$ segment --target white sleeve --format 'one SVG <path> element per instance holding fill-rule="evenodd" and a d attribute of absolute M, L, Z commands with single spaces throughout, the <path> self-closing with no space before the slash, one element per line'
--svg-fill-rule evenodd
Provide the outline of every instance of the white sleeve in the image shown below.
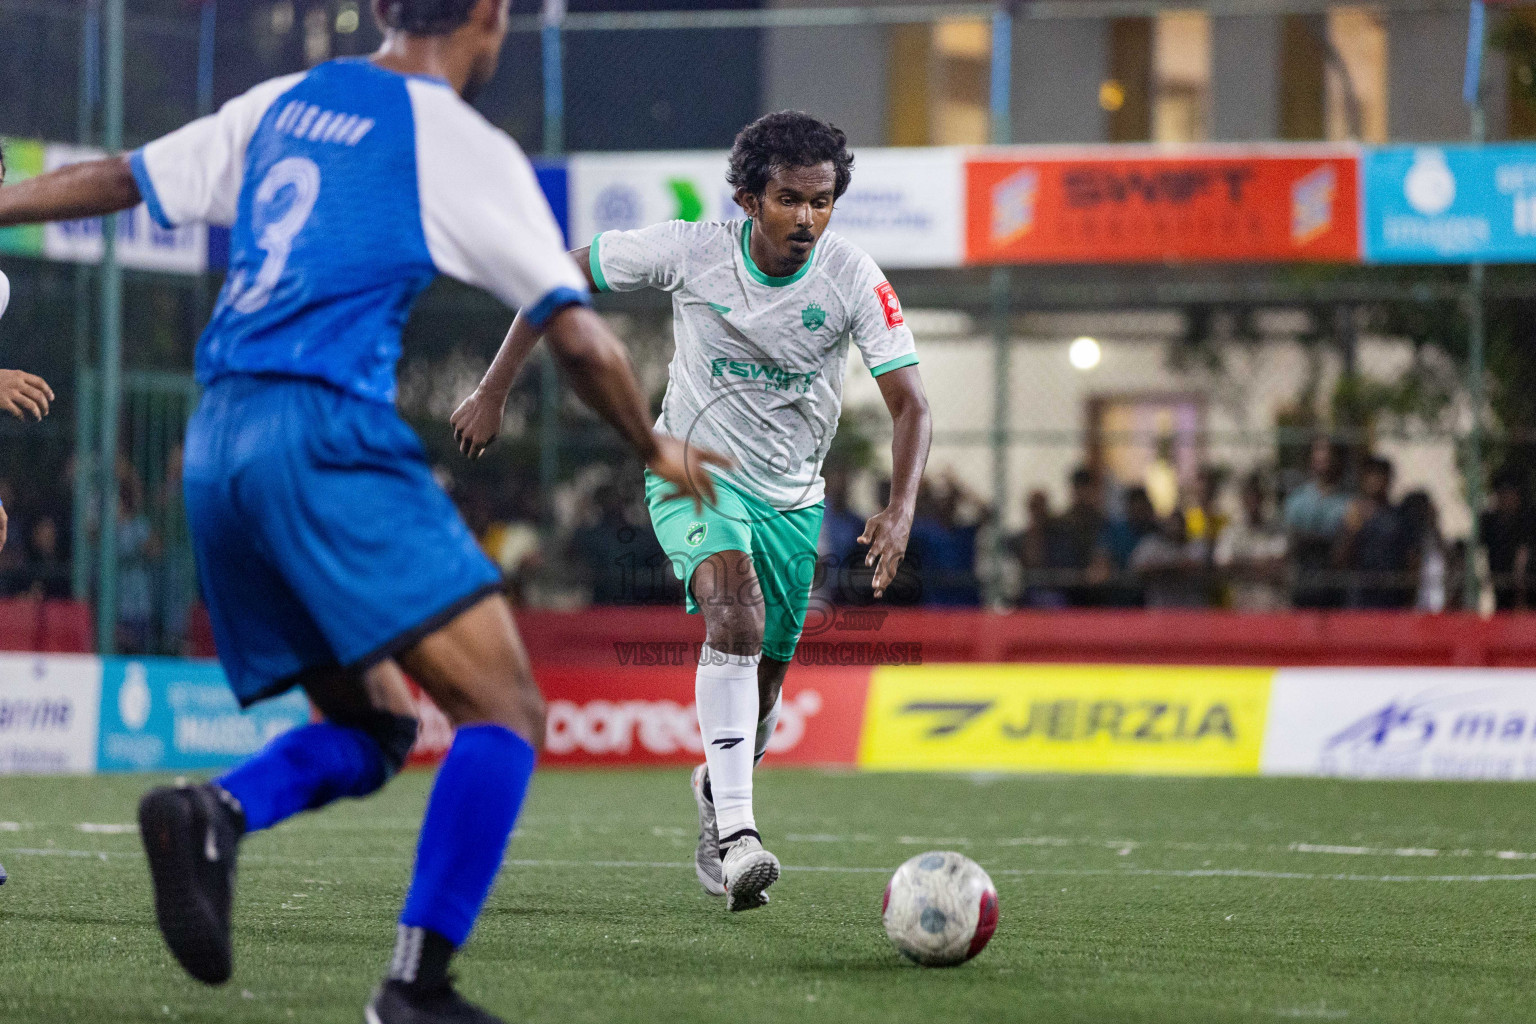
<path fill-rule="evenodd" d="M 907 326 L 895 291 L 873 260 L 866 254 L 861 254 L 853 278 L 853 294 L 847 297 L 853 306 L 850 331 L 852 340 L 859 350 L 866 366 L 874 377 L 918 362 L 913 335 Z"/>
<path fill-rule="evenodd" d="M 697 225 L 686 221 L 672 220 L 633 230 L 613 230 L 601 233 L 592 239 L 589 261 L 592 277 L 600 291 L 628 291 L 646 288 L 674 291 L 684 283 L 687 258 L 692 240 L 690 233 L 697 230 Z"/>
<path fill-rule="evenodd" d="M 10 294 L 10 284 L 6 275 L 0 271 L 0 317 L 3 317 L 9 302 Z"/>
<path fill-rule="evenodd" d="M 229 101 L 217 113 L 200 118 L 130 154 L 130 164 L 145 204 L 156 223 L 167 229 L 187 224 L 202 223 L 230 226 L 236 218 L 248 143 L 269 106 L 305 76 L 301 73 L 270 80 Z"/>
<path fill-rule="evenodd" d="M 408 86 L 414 113 L 419 193 L 424 234 L 433 263 L 441 273 L 486 290 L 524 314 L 538 328 L 559 308 L 588 302 L 588 284 L 566 251 L 563 237 L 530 163 L 512 139 L 489 124 L 451 90 L 439 83 L 411 79 Z"/>

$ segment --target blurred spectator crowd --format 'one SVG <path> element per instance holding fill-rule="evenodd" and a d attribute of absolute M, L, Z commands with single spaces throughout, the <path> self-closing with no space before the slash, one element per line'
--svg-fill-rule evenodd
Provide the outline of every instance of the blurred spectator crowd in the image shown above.
<path fill-rule="evenodd" d="M 1323 438 L 1312 444 L 1305 478 L 1288 482 L 1281 473 L 1253 472 L 1231 486 L 1226 473 L 1212 466 L 1201 470 L 1194 485 L 1158 506 L 1148 486 L 1121 487 L 1116 494 L 1089 468 L 1072 473 L 1069 506 L 1056 514 L 1041 491 L 1028 496 L 1026 528 L 1006 541 L 1017 575 L 1016 602 L 1023 607 L 1081 607 L 1228 608 L 1247 612 L 1292 609 L 1413 609 L 1435 613 L 1458 604 L 1465 554 L 1462 545 L 1448 546 L 1440 533 L 1438 512 L 1428 492 L 1416 489 L 1394 498 L 1394 464 L 1378 455 L 1359 458 L 1353 474 L 1346 471 L 1348 450 Z M 1499 501 L 1483 520 L 1492 547 L 1496 536 L 1523 560 L 1535 538 L 1515 476 L 1502 477 Z M 1494 518 L 1507 505 L 1507 520 Z M 1506 606 L 1516 606 L 1512 589 Z"/>
<path fill-rule="evenodd" d="M 1129 484 L 1085 466 L 1071 472 L 1065 506 L 1055 508 L 1044 490 L 1027 494 L 1023 530 L 1003 534 L 994 508 L 949 470 L 935 469 L 921 485 L 906 559 L 882 603 L 932 606 L 1220 608 L 1272 612 L 1290 608 L 1447 610 L 1461 607 L 1466 559 L 1464 542 L 1446 543 L 1433 500 L 1423 489 L 1398 493 L 1392 462 L 1320 439 L 1311 446 L 1306 472 L 1257 471 L 1237 479 L 1217 467 L 1202 468 L 1187 485 L 1153 467 L 1144 482 Z M 681 604 L 682 587 L 651 529 L 639 467 L 593 464 L 546 491 L 528 470 L 453 478 L 444 466 L 438 471 L 488 555 L 504 570 L 508 594 L 519 604 L 571 609 L 588 604 Z M 126 461 L 119 466 L 117 648 L 126 653 L 175 653 L 183 650 L 196 587 L 180 499 L 179 449 L 150 488 Z M 0 477 L 0 496 L 10 516 L 9 542 L 0 554 L 0 597 L 68 598 L 73 594 L 70 466 L 64 465 L 51 486 L 30 481 L 25 494 Z M 868 516 L 886 504 L 890 481 L 829 467 L 815 588 L 819 599 L 840 604 L 872 603 L 866 548 L 858 543 Z M 1487 558 L 1487 594 L 1500 610 L 1527 608 L 1533 597 L 1531 554 L 1536 545 L 1536 516 L 1521 466 L 1496 473 L 1479 523 Z M 86 539 L 96 544 L 99 514 L 89 514 Z"/>
<path fill-rule="evenodd" d="M 948 470 L 933 471 L 920 488 L 906 561 L 884 600 L 891 605 L 947 606 L 1217 608 L 1257 612 L 1289 609 L 1411 609 L 1432 613 L 1461 606 L 1466 558 L 1465 542 L 1446 543 L 1432 497 L 1421 488 L 1398 493 L 1392 462 L 1320 438 L 1311 447 L 1305 472 L 1257 471 L 1236 479 L 1218 467 L 1203 467 L 1189 486 L 1159 479 L 1128 485 L 1085 467 L 1072 472 L 1066 505 L 1055 509 L 1043 490 L 1027 495 L 1023 530 L 1002 536 L 993 507 Z M 460 492 L 461 505 L 491 554 L 504 567 L 515 597 L 540 605 L 675 603 L 681 588 L 650 529 L 637 472 L 603 470 L 584 486 L 568 485 L 541 517 L 536 487 L 529 481 L 511 485 L 511 502 Z M 865 501 L 856 500 L 855 475 L 829 467 L 816 590 L 824 599 L 843 604 L 869 604 L 872 568 L 863 564 L 867 548 L 858 543 L 868 516 L 886 504 L 889 480 L 862 480 Z M 1494 599 L 1501 610 L 1527 607 L 1536 519 L 1521 473 L 1511 468 L 1496 475 L 1481 523 Z"/>

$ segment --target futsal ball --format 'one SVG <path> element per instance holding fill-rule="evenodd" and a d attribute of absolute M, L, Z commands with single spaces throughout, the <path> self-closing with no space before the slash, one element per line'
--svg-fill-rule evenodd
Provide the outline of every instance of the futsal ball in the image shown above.
<path fill-rule="evenodd" d="M 889 939 L 904 956 L 923 966 L 949 966 L 961 963 L 979 954 L 994 934 L 998 920 L 998 896 L 990 877 L 977 863 L 958 853 L 935 850 L 909 859 L 897 870 L 886 887 L 883 904 L 883 923 Z"/>

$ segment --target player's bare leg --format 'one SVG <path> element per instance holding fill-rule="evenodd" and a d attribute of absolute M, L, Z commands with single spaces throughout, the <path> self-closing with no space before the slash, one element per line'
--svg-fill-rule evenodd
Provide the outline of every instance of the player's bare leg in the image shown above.
<path fill-rule="evenodd" d="M 247 829 L 262 829 L 299 811 L 316 808 L 342 796 L 363 796 L 374 791 L 399 769 L 415 737 L 414 710 L 403 678 L 394 663 L 384 662 L 362 673 L 334 668 L 311 671 L 298 680 L 325 720 L 281 736 L 250 761 L 214 782 L 152 789 L 139 803 L 139 825 L 152 880 L 157 921 L 169 949 L 190 975 L 208 984 L 227 982 L 233 971 L 231 918 L 238 845 Z M 286 785 L 248 790 L 240 782 L 246 774 L 281 775 Z M 260 793 L 245 805 L 231 793 Z"/>
<path fill-rule="evenodd" d="M 457 734 L 434 785 L 423 824 L 412 883 L 400 921 L 397 944 L 387 977 L 364 1011 L 368 1024 L 425 1024 L 443 1022 L 490 1024 L 498 1019 L 459 997 L 448 976 L 448 960 L 467 938 L 496 877 L 544 735 L 544 704 L 505 600 L 498 595 L 485 598 L 398 656 L 400 662 L 456 727 Z"/>
<path fill-rule="evenodd" d="M 762 847 L 752 808 L 752 779 L 756 736 L 760 723 L 760 669 L 765 605 L 750 555 L 740 550 L 714 553 L 693 571 L 690 586 L 706 621 L 706 639 L 696 677 L 696 702 L 706 756 L 706 769 L 694 772 L 693 783 L 700 814 L 701 834 L 695 870 L 707 891 L 726 894 L 728 910 L 756 909 L 769 901 L 765 890 L 777 880 L 780 868 L 777 859 Z"/>

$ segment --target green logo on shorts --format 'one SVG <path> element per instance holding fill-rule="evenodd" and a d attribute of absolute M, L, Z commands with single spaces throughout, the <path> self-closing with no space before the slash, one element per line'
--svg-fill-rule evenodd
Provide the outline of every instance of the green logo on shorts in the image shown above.
<path fill-rule="evenodd" d="M 807 329 L 814 332 L 824 325 L 826 321 L 826 313 L 818 304 L 812 303 L 802 311 L 802 322 Z"/>
<path fill-rule="evenodd" d="M 691 523 L 685 535 L 685 540 L 688 545 L 696 547 L 700 545 L 705 540 L 708 530 L 708 524 L 703 522 L 695 522 Z"/>

